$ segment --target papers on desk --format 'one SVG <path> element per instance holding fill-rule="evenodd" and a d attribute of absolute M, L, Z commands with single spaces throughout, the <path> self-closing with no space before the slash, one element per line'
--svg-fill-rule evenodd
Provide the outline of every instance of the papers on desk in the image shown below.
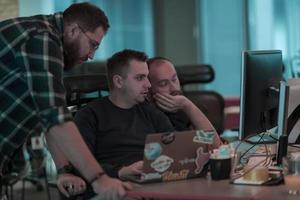
<path fill-rule="evenodd" d="M 244 179 L 244 177 L 240 177 L 240 178 L 234 180 L 233 182 L 234 184 L 238 184 L 253 185 L 261 185 L 267 181 L 262 181 L 248 180 Z"/>
<path fill-rule="evenodd" d="M 283 180 L 284 178 L 282 173 L 283 172 L 275 170 L 277 171 L 269 171 L 269 176 L 268 180 L 264 181 L 247 180 L 243 177 L 238 178 L 232 181 L 231 183 L 235 184 L 248 185 L 278 185 L 283 183 Z"/>

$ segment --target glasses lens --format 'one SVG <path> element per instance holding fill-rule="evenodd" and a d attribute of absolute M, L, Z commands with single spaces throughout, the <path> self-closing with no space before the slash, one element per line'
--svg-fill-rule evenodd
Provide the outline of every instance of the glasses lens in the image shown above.
<path fill-rule="evenodd" d="M 88 36 L 84 30 L 80 25 L 79 27 L 82 32 L 88 39 L 91 46 L 94 51 L 96 51 L 99 47 L 99 43 L 94 40 Z"/>

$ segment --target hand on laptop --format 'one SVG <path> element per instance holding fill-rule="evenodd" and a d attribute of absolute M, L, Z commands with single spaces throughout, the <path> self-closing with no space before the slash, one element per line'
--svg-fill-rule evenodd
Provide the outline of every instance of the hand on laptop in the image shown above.
<path fill-rule="evenodd" d="M 180 110 L 184 110 L 188 107 L 191 102 L 191 101 L 184 96 L 182 95 L 172 95 L 164 93 L 156 93 L 153 97 L 156 101 L 157 106 L 166 111 L 171 112 L 176 112 Z"/>
<path fill-rule="evenodd" d="M 128 166 L 123 167 L 119 170 L 118 174 L 120 178 L 125 177 L 129 175 L 138 175 L 142 173 L 143 161 L 138 161 Z"/>

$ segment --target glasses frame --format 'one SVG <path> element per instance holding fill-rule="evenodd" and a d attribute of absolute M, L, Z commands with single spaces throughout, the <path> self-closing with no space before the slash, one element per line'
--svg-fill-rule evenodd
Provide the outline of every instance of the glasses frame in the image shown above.
<path fill-rule="evenodd" d="M 78 26 L 79 28 L 84 35 L 88 38 L 90 45 L 91 48 L 92 46 L 92 50 L 95 51 L 99 48 L 100 44 L 100 43 L 93 39 L 85 33 L 88 31 L 85 31 L 79 24 Z"/>

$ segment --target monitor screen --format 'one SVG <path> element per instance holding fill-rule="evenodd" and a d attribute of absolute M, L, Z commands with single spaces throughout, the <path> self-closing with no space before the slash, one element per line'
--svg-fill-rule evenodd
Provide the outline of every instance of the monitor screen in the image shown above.
<path fill-rule="evenodd" d="M 239 139 L 242 140 L 251 135 L 258 134 L 277 126 L 278 105 L 279 97 L 279 87 L 283 72 L 282 55 L 281 50 L 264 50 L 260 51 L 244 51 L 242 54 L 241 86 L 240 115 Z"/>

